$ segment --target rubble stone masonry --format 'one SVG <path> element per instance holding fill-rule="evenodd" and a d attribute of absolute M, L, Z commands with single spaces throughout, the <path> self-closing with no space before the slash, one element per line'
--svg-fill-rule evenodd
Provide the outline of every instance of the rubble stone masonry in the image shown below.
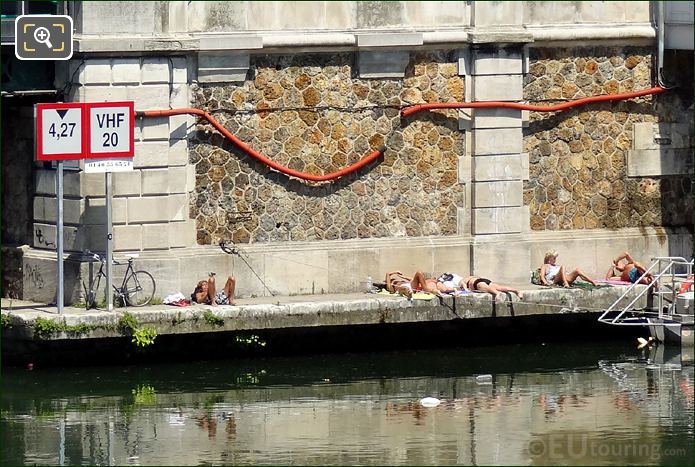
<path fill-rule="evenodd" d="M 457 73 L 456 53 L 452 51 L 412 53 L 403 79 L 361 79 L 357 77 L 354 53 L 252 56 L 249 76 L 244 83 L 201 86 L 195 90 L 194 105 L 211 112 L 228 129 L 253 148 L 278 163 L 296 170 L 317 174 L 333 172 L 349 165 L 382 146 L 387 148 L 383 159 L 333 183 L 307 184 L 274 172 L 230 144 L 209 127 L 199 127 L 191 143 L 190 162 L 195 165 L 196 187 L 190 205 L 190 218 L 196 220 L 198 244 L 210 244 L 226 238 L 239 243 L 297 240 L 319 240 L 456 234 L 456 209 L 464 204 L 463 187 L 457 180 L 457 156 L 464 152 L 464 134 L 458 130 L 456 111 L 444 111 L 402 121 L 398 107 L 421 102 L 462 101 L 464 97 L 464 78 Z"/>
<path fill-rule="evenodd" d="M 524 185 L 524 204 L 530 206 L 531 230 L 558 230 L 658 226 L 671 227 L 691 225 L 693 208 L 689 175 L 653 177 L 627 177 L 627 156 L 632 144 L 633 124 L 640 122 L 689 122 L 692 128 L 692 110 L 673 93 L 625 101 L 593 104 L 558 113 L 531 113 L 529 125 L 524 132 L 524 146 L 529 155 L 530 178 Z M 652 62 L 651 49 L 610 47 L 531 49 L 529 71 L 524 78 L 524 99 L 536 103 L 551 103 L 602 94 L 612 94 L 644 89 L 652 86 Z"/>
<path fill-rule="evenodd" d="M 402 120 L 399 107 L 422 102 L 464 101 L 464 78 L 457 73 L 457 51 L 413 52 L 404 79 L 360 79 L 357 74 L 355 53 L 252 56 L 249 75 L 244 83 L 204 85 L 194 88 L 194 105 L 213 113 L 222 124 L 253 148 L 280 164 L 313 174 L 331 173 L 355 162 L 368 153 L 385 145 L 385 158 L 333 183 L 304 183 L 272 171 L 226 141 L 207 125 L 199 126 L 192 139 L 189 158 L 196 172 L 195 191 L 190 201 L 190 218 L 196 220 L 197 244 L 213 244 L 225 238 L 239 243 L 444 235 L 457 235 L 457 208 L 469 208 L 457 175 L 457 160 L 464 152 L 464 132 L 457 129 L 456 111 L 437 111 Z M 529 206 L 531 230 L 555 230 L 690 225 L 692 209 L 690 178 L 684 175 L 653 177 L 627 177 L 627 155 L 632 146 L 633 124 L 643 122 L 689 122 L 692 117 L 688 107 L 674 92 L 627 101 L 598 103 L 557 113 L 532 113 L 524 133 L 524 151 L 529 153 L 529 180 L 524 183 L 524 205 Z M 652 59 L 651 48 L 598 46 L 594 47 L 529 49 L 529 66 L 524 78 L 524 100 L 540 104 L 651 88 Z"/>

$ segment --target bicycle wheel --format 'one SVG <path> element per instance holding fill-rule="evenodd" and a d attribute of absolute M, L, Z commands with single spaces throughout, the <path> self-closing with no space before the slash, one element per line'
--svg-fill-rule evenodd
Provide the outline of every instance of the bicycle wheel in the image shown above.
<path fill-rule="evenodd" d="M 93 298 L 93 294 L 90 293 L 84 281 L 82 282 L 84 293 L 84 295 L 85 309 L 88 310 L 94 307 Z"/>
<path fill-rule="evenodd" d="M 99 274 L 94 281 L 91 297 L 92 301 L 92 307 L 100 311 L 106 310 L 106 297 L 107 291 L 105 287 L 104 290 L 98 290 L 101 285 L 101 280 L 102 276 L 103 275 Z M 106 276 L 104 276 L 104 283 L 106 286 Z"/>
<path fill-rule="evenodd" d="M 85 294 L 85 306 L 86 310 L 93 309 L 105 310 L 105 297 L 103 302 L 99 302 L 99 290 L 101 279 L 101 275 L 97 275 L 90 285 L 90 289 L 83 281 L 83 286 Z"/>
<path fill-rule="evenodd" d="M 145 271 L 136 271 L 131 274 L 126 281 L 123 291 L 122 291 L 127 301 L 128 305 L 136 307 L 144 306 L 150 303 L 155 294 L 156 286 L 155 282 L 151 274 Z"/>

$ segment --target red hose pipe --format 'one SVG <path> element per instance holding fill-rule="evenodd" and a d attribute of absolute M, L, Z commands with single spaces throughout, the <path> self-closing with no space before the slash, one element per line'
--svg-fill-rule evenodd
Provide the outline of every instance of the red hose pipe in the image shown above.
<path fill-rule="evenodd" d="M 381 148 L 368 154 L 354 164 L 334 172 L 322 175 L 315 175 L 297 171 L 281 165 L 271 160 L 253 149 L 245 143 L 240 140 L 225 128 L 212 116 L 208 113 L 202 110 L 193 108 L 179 108 L 181 109 L 159 110 L 152 110 L 136 112 L 136 116 L 149 117 L 167 117 L 175 115 L 189 114 L 203 117 L 225 137 L 231 141 L 242 150 L 251 156 L 267 165 L 273 169 L 286 175 L 314 182 L 322 182 L 334 180 L 354 172 L 365 166 L 384 154 L 386 148 L 382 146 Z"/>
<path fill-rule="evenodd" d="M 414 105 L 403 109 L 401 113 L 403 117 L 407 117 L 421 111 L 436 109 L 480 108 L 507 108 L 521 110 L 527 110 L 541 112 L 551 112 L 558 111 L 593 102 L 598 102 L 630 99 L 646 95 L 657 94 L 663 93 L 667 90 L 662 87 L 655 87 L 648 89 L 626 93 L 594 96 L 579 99 L 554 105 L 543 106 L 537 105 L 524 104 L 513 102 L 490 101 L 480 102 L 432 103 Z"/>

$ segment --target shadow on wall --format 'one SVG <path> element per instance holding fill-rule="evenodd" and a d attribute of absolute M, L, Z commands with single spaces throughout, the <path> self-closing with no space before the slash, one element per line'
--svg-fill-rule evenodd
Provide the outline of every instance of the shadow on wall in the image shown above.
<path fill-rule="evenodd" d="M 660 186 L 663 218 L 663 226 L 678 227 L 688 234 L 690 240 L 689 244 L 669 244 L 670 254 L 687 258 L 695 257 L 695 247 L 692 240 L 695 229 L 695 214 L 694 209 L 695 191 L 695 154 L 693 150 L 695 115 L 693 108 L 693 83 L 695 83 L 694 56 L 691 50 L 666 50 L 664 56 L 664 67 L 662 75 L 667 86 L 673 86 L 671 92 L 657 97 L 657 110 L 659 117 L 659 121 L 672 122 L 686 124 L 688 129 L 689 149 L 685 150 L 683 156 L 691 159 L 684 164 L 689 175 L 670 176 L 662 177 Z M 684 115 L 688 116 L 689 121 L 681 121 Z M 682 237 L 687 239 L 688 235 Z"/>
<path fill-rule="evenodd" d="M 2 224 L 1 233 L 3 245 L 19 245 L 32 243 L 33 200 L 32 196 L 35 190 L 33 172 L 34 155 L 33 118 L 33 105 L 38 102 L 45 101 L 46 96 L 29 98 L 19 97 L 2 97 L 2 149 L 0 153 L 0 162 L 2 182 Z"/>

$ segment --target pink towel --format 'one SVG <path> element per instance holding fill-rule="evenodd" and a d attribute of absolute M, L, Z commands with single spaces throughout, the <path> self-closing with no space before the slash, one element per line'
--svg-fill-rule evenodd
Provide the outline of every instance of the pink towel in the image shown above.
<path fill-rule="evenodd" d="M 625 282 L 627 281 L 608 279 L 598 281 L 608 284 L 615 285 L 627 285 L 632 284 L 629 282 Z"/>

